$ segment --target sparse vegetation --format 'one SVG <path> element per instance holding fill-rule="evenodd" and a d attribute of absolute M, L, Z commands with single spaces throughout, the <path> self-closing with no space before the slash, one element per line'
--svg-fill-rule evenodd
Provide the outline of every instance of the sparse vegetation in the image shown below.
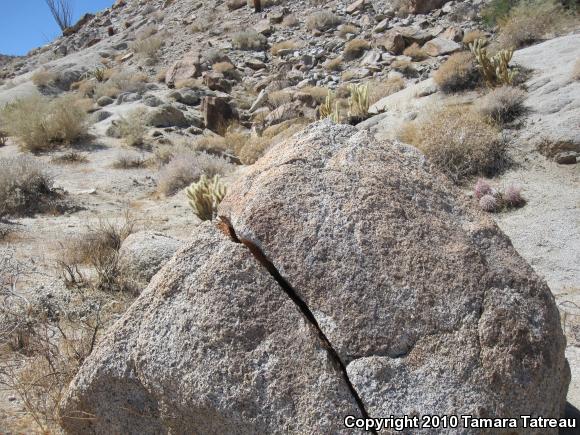
<path fill-rule="evenodd" d="M 59 75 L 55 72 L 44 68 L 41 68 L 34 72 L 31 78 L 33 83 L 37 86 L 42 88 L 43 87 L 47 87 L 53 85 L 56 81 Z"/>
<path fill-rule="evenodd" d="M 161 168 L 158 178 L 158 188 L 159 192 L 167 196 L 173 195 L 178 191 L 196 181 L 203 175 L 210 177 L 217 175 L 225 175 L 231 171 L 231 164 L 225 159 L 221 157 L 211 155 L 204 152 L 198 153 L 183 151 L 174 155 L 169 162 Z"/>
<path fill-rule="evenodd" d="M 463 43 L 466 47 L 473 43 L 477 40 L 481 40 L 485 41 L 487 40 L 487 36 L 485 32 L 478 30 L 474 30 L 465 33 L 462 41 Z"/>
<path fill-rule="evenodd" d="M 403 54 L 410 57 L 415 61 L 420 61 L 425 59 L 428 57 L 427 53 L 416 43 L 414 43 L 408 47 L 404 50 Z"/>
<path fill-rule="evenodd" d="M 149 78 L 143 73 L 132 71 L 121 71 L 115 70 L 110 72 L 110 78 L 105 82 L 95 84 L 93 92 L 93 98 L 96 100 L 104 95 L 112 98 L 116 98 L 120 94 L 124 92 L 142 92 Z"/>
<path fill-rule="evenodd" d="M 52 100 L 40 97 L 30 97 L 19 100 L 4 107 L 0 114 L 5 119 L 5 127 L 10 135 L 18 138 L 23 149 L 33 152 L 45 151 L 53 148 L 58 144 L 73 144 L 87 134 L 87 115 L 85 110 L 79 106 L 77 97 L 73 95 L 65 95 Z"/>
<path fill-rule="evenodd" d="M 51 162 L 58 164 L 73 164 L 86 163 L 89 161 L 85 154 L 73 150 L 52 158 Z"/>
<path fill-rule="evenodd" d="M 55 207 L 55 201 L 60 197 L 53 189 L 53 178 L 38 161 L 29 156 L 20 155 L 15 157 L 0 158 L 0 219 L 6 216 L 24 216 L 46 211 Z"/>
<path fill-rule="evenodd" d="M 278 56 L 282 50 L 294 50 L 299 47 L 299 45 L 296 41 L 292 40 L 286 40 L 288 41 L 283 41 L 272 45 L 271 50 L 271 54 L 274 56 Z"/>
<path fill-rule="evenodd" d="M 339 27 L 339 36 L 343 38 L 346 38 L 348 34 L 352 34 L 354 35 L 359 34 L 360 30 L 357 26 L 350 24 L 344 24 L 340 26 Z"/>
<path fill-rule="evenodd" d="M 282 25 L 288 28 L 296 27 L 300 24 L 298 20 L 294 14 L 290 14 L 288 15 L 287 15 L 283 18 Z"/>
<path fill-rule="evenodd" d="M 358 85 L 352 84 L 350 87 L 349 108 L 348 117 L 349 115 L 349 122 L 353 123 L 357 123 L 367 118 L 368 117 L 369 103 L 369 90 L 368 85 L 364 84 Z"/>
<path fill-rule="evenodd" d="M 136 146 L 140 146 L 144 144 L 145 135 L 147 130 L 145 122 L 146 110 L 147 109 L 142 108 L 136 109 L 131 112 L 125 117 L 121 117 L 118 123 L 119 133 L 127 145 L 132 147 Z"/>
<path fill-rule="evenodd" d="M 226 187 L 221 181 L 218 174 L 211 178 L 206 177 L 204 173 L 201 177 L 198 182 L 191 184 L 186 191 L 190 206 L 198 218 L 202 220 L 214 220 L 217 216 L 217 207 L 226 195 Z"/>
<path fill-rule="evenodd" d="M 162 38 L 158 36 L 151 36 L 145 39 L 136 41 L 131 44 L 131 48 L 136 54 L 138 56 L 145 59 L 150 62 L 156 62 L 158 59 L 158 54 L 164 42 Z"/>
<path fill-rule="evenodd" d="M 455 181 L 459 182 L 470 176 L 481 174 L 488 175 L 494 174 L 506 164 L 506 143 L 500 136 L 500 131 L 488 122 L 485 117 L 475 111 L 463 106 L 450 106 L 433 112 L 428 115 L 427 119 L 417 120 L 407 124 L 399 134 L 401 140 L 417 147 L 437 166 Z"/>
<path fill-rule="evenodd" d="M 267 44 L 267 39 L 262 35 L 254 31 L 243 31 L 235 33 L 232 37 L 232 44 L 234 48 L 241 50 L 261 50 L 265 48 Z"/>
<path fill-rule="evenodd" d="M 396 76 L 382 81 L 373 81 L 369 83 L 369 102 L 371 106 L 373 104 L 385 97 L 395 93 L 405 88 L 405 82 L 403 78 Z"/>
<path fill-rule="evenodd" d="M 338 56 L 338 57 L 329 60 L 325 62 L 324 67 L 329 71 L 338 71 L 340 70 L 342 66 L 343 60 L 342 56 Z"/>
<path fill-rule="evenodd" d="M 498 40 L 501 47 L 509 49 L 516 49 L 539 40 L 546 36 L 549 33 L 556 33 L 564 30 L 571 20 L 570 14 L 564 8 L 561 3 L 555 0 L 522 0 L 510 9 L 505 19 L 499 19 L 500 29 Z"/>
<path fill-rule="evenodd" d="M 315 30 L 324 31 L 335 27 L 340 24 L 341 20 L 338 16 L 331 12 L 326 10 L 322 10 L 314 13 L 307 18 L 306 25 L 309 30 Z"/>
<path fill-rule="evenodd" d="M 146 158 L 141 154 L 137 153 L 123 152 L 118 155 L 116 160 L 113 164 L 113 168 L 118 169 L 138 169 L 147 166 L 148 162 Z"/>
<path fill-rule="evenodd" d="M 524 103 L 526 96 L 526 92 L 518 88 L 507 86 L 503 86 L 493 90 L 488 93 L 477 102 L 476 109 L 483 115 L 489 117 L 499 124 L 512 121 L 524 111 Z"/>
<path fill-rule="evenodd" d="M 346 44 L 344 48 L 342 57 L 346 60 L 352 60 L 357 58 L 361 56 L 364 52 L 370 48 L 370 44 L 366 41 L 362 39 L 353 39 Z"/>
<path fill-rule="evenodd" d="M 404 76 L 409 77 L 414 76 L 417 72 L 413 63 L 405 59 L 399 59 L 394 61 L 391 65 L 393 69 L 397 71 L 402 73 Z"/>
<path fill-rule="evenodd" d="M 450 93 L 473 88 L 477 86 L 480 82 L 480 75 L 477 69 L 474 57 L 470 52 L 460 52 L 450 56 L 446 62 L 442 64 L 440 68 L 435 73 L 433 77 L 435 82 L 443 92 Z"/>

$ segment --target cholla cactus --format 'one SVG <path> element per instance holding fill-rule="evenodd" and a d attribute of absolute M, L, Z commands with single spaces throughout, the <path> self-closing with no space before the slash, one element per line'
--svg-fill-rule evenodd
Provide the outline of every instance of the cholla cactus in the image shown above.
<path fill-rule="evenodd" d="M 320 119 L 324 119 L 332 116 L 336 105 L 335 100 L 335 96 L 333 92 L 329 90 L 327 95 L 323 104 L 320 105 L 319 110 L 319 115 Z"/>
<path fill-rule="evenodd" d="M 368 117 L 369 106 L 368 88 L 368 84 L 361 85 L 351 84 L 349 87 L 350 92 L 349 103 L 349 118 L 353 118 L 364 119 Z"/>
<path fill-rule="evenodd" d="M 224 197 L 226 193 L 226 187 L 221 181 L 219 176 L 217 175 L 210 179 L 205 174 L 201 176 L 198 182 L 193 183 L 186 189 L 186 193 L 189 200 L 189 204 L 193 210 L 194 213 L 202 220 L 211 220 L 216 217 L 217 207 Z"/>
<path fill-rule="evenodd" d="M 489 56 L 485 47 L 486 41 L 483 39 L 478 39 L 468 46 L 476 59 L 485 81 L 488 86 L 495 86 L 504 84 L 511 85 L 518 71 L 509 68 L 509 63 L 511 60 L 514 52 L 513 49 L 509 50 L 501 50 L 493 57 Z"/>
<path fill-rule="evenodd" d="M 480 178 L 477 181 L 474 188 L 474 194 L 477 199 L 481 199 L 484 195 L 491 194 L 492 190 L 492 189 L 488 182 Z"/>
<path fill-rule="evenodd" d="M 499 202 L 497 198 L 493 195 L 491 194 L 484 194 L 479 201 L 480 208 L 485 211 L 490 212 L 496 212 L 499 206 Z"/>

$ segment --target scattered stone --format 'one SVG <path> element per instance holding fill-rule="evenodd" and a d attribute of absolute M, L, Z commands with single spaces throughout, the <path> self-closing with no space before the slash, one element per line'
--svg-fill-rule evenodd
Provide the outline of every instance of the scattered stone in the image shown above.
<path fill-rule="evenodd" d="M 562 152 L 557 154 L 555 158 L 555 161 L 559 164 L 575 164 L 577 163 L 577 159 L 578 153 L 577 153 L 573 151 L 570 151 L 566 152 Z"/>
<path fill-rule="evenodd" d="M 154 109 L 147 114 L 146 121 L 147 125 L 160 128 L 163 127 L 185 127 L 189 126 L 189 122 L 180 110 L 170 105 L 164 105 Z"/>
<path fill-rule="evenodd" d="M 452 40 L 441 37 L 437 37 L 429 41 L 423 46 L 423 50 L 429 55 L 435 57 L 453 53 L 462 49 L 462 46 Z"/>
<path fill-rule="evenodd" d="M 104 107 L 113 103 L 114 101 L 114 99 L 108 96 L 102 96 L 96 101 L 97 105 L 101 107 Z"/>

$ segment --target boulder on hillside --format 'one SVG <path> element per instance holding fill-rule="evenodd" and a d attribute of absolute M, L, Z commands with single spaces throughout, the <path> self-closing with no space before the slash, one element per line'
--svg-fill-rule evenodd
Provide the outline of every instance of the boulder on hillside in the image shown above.
<path fill-rule="evenodd" d="M 200 77 L 202 72 L 201 59 L 200 54 L 190 54 L 172 64 L 167 71 L 165 77 L 165 82 L 169 88 L 174 87 L 177 82 Z"/>
<path fill-rule="evenodd" d="M 409 4 L 409 8 L 408 12 L 415 14 L 424 14 L 430 12 L 431 10 L 439 8 L 450 0 L 411 0 L 407 2 Z"/>
<path fill-rule="evenodd" d="M 488 216 L 476 210 L 463 193 L 433 169 L 416 149 L 393 142 L 377 142 L 366 132 L 324 121 L 273 147 L 232 186 L 220 206 L 222 235 L 206 223 L 196 228 L 189 244 L 173 257 L 80 368 L 61 404 L 62 425 L 68 433 L 348 433 L 342 423 L 346 414 L 376 416 L 437 414 L 509 417 L 527 414 L 558 418 L 564 410 L 569 371 L 564 356 L 565 343 L 552 293 Z M 481 430 L 457 427 L 445 433 L 476 434 Z M 512 433 L 535 433 L 527 429 L 516 429 Z M 558 432 L 542 429 L 542 434 Z"/>
<path fill-rule="evenodd" d="M 119 266 L 126 278 L 140 290 L 148 285 L 151 279 L 172 256 L 183 243 L 179 240 L 173 238 L 162 234 L 149 231 L 141 231 L 130 235 L 124 240 L 119 251 Z"/>
<path fill-rule="evenodd" d="M 202 99 L 201 111 L 203 112 L 205 127 L 217 133 L 219 133 L 233 121 L 237 120 L 239 118 L 237 113 L 235 110 L 230 104 L 227 98 L 207 96 Z"/>
<path fill-rule="evenodd" d="M 188 127 L 190 124 L 182 111 L 173 106 L 165 104 L 152 110 L 147 114 L 146 125 L 160 128 L 165 127 Z"/>

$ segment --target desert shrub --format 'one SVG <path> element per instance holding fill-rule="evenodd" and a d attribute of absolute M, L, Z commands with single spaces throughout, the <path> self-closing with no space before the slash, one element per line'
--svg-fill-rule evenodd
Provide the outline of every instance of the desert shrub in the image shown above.
<path fill-rule="evenodd" d="M 405 88 L 405 82 L 403 78 L 396 76 L 382 81 L 375 81 L 369 82 L 369 101 L 371 105 L 375 103 L 381 99 L 385 97 L 395 93 Z"/>
<path fill-rule="evenodd" d="M 506 19 L 500 21 L 500 29 L 498 40 L 501 47 L 506 48 L 518 48 L 542 39 L 549 33 L 562 31 L 570 21 L 570 17 L 561 4 L 554 0 L 522 0 L 509 11 Z"/>
<path fill-rule="evenodd" d="M 339 27 L 339 36 L 345 39 L 348 34 L 358 34 L 360 30 L 357 26 L 350 24 L 344 24 L 340 26 Z"/>
<path fill-rule="evenodd" d="M 35 96 L 22 99 L 8 105 L 3 108 L 0 114 L 4 119 L 5 127 L 9 135 L 19 137 L 21 147 L 28 151 L 35 152 L 49 150 L 57 144 L 72 144 L 87 134 L 87 115 L 85 110 L 79 106 L 77 97 L 73 95 L 65 95 L 52 100 Z"/>
<path fill-rule="evenodd" d="M 190 27 L 190 29 L 193 33 L 197 33 L 204 32 L 209 29 L 210 25 L 211 27 L 211 22 L 208 21 L 203 19 L 198 19 L 193 21 Z"/>
<path fill-rule="evenodd" d="M 53 71 L 48 70 L 44 68 L 41 68 L 34 72 L 31 78 L 34 84 L 39 87 L 46 87 L 52 85 L 56 82 L 58 78 L 58 74 Z"/>
<path fill-rule="evenodd" d="M 450 93 L 473 88 L 477 86 L 480 82 L 480 75 L 477 69 L 474 57 L 470 52 L 460 52 L 452 55 L 441 66 L 435 73 L 433 77 L 435 82 L 443 92 Z"/>
<path fill-rule="evenodd" d="M 138 146 L 143 145 L 147 128 L 145 120 L 147 110 L 143 108 L 133 109 L 127 116 L 120 118 L 117 124 L 119 129 L 120 136 L 128 146 Z"/>
<path fill-rule="evenodd" d="M 510 64 L 513 54 L 513 49 L 505 50 L 500 50 L 492 56 L 487 53 L 487 48 L 484 48 L 484 40 L 477 40 L 468 46 L 469 47 L 477 62 L 479 70 L 486 84 L 491 87 L 502 85 L 511 85 L 518 74 L 518 70 L 511 67 Z"/>
<path fill-rule="evenodd" d="M 487 122 L 485 117 L 474 111 L 462 106 L 450 106 L 433 112 L 425 119 L 412 122 L 407 124 L 400 133 L 400 139 L 417 147 L 437 166 L 454 180 L 459 181 L 473 175 L 483 174 L 490 175 L 495 173 L 505 165 L 506 159 L 506 146 L 497 128 Z"/>
<path fill-rule="evenodd" d="M 69 151 L 62 154 L 58 156 L 53 157 L 51 160 L 52 163 L 61 164 L 71 164 L 86 163 L 90 160 L 83 154 L 77 151 Z"/>
<path fill-rule="evenodd" d="M 286 40 L 288 41 L 284 41 L 277 43 L 273 44 L 271 48 L 271 54 L 274 56 L 278 56 L 281 51 L 284 50 L 293 50 L 299 47 L 299 45 L 296 41 L 292 40 Z"/>
<path fill-rule="evenodd" d="M 215 175 L 210 178 L 203 174 L 197 182 L 191 184 L 186 191 L 189 204 L 196 215 L 202 220 L 211 220 L 217 218 L 217 208 L 219 204 L 223 199 L 226 193 L 226 187 L 221 181 L 219 175 Z"/>
<path fill-rule="evenodd" d="M 575 63 L 573 68 L 572 77 L 573 80 L 580 80 L 580 59 L 578 59 Z"/>
<path fill-rule="evenodd" d="M 275 91 L 268 93 L 268 102 L 274 109 L 281 106 L 292 101 L 292 93 L 285 90 Z"/>
<path fill-rule="evenodd" d="M 494 89 L 488 93 L 477 102 L 476 107 L 477 111 L 483 115 L 492 118 L 495 122 L 504 123 L 512 121 L 524 111 L 524 103 L 526 96 L 526 92 L 518 88 L 508 86 L 505 86 Z"/>
<path fill-rule="evenodd" d="M 143 26 L 136 32 L 136 40 L 141 41 L 142 41 L 154 35 L 158 32 L 157 26 L 153 24 L 147 24 Z"/>
<path fill-rule="evenodd" d="M 346 60 L 352 60 L 357 58 L 361 56 L 364 52 L 370 48 L 370 44 L 366 41 L 362 39 L 354 39 L 348 42 L 347 42 L 344 48 L 342 57 Z"/>
<path fill-rule="evenodd" d="M 202 136 L 196 139 L 192 145 L 192 148 L 197 151 L 201 151 L 217 155 L 224 153 L 230 152 L 231 150 L 227 143 L 225 138 L 221 136 L 215 136 Z"/>
<path fill-rule="evenodd" d="M 290 14 L 288 15 L 287 15 L 283 18 L 282 25 L 289 28 L 299 26 L 299 22 L 295 15 L 294 14 Z"/>
<path fill-rule="evenodd" d="M 324 64 L 324 68 L 328 70 L 329 71 L 338 71 L 340 70 L 342 66 L 343 60 L 342 56 L 335 57 L 337 58 L 327 60 Z"/>
<path fill-rule="evenodd" d="M 117 157 L 112 167 L 116 169 L 137 169 L 147 167 L 148 161 L 143 155 L 138 153 L 122 152 Z"/>
<path fill-rule="evenodd" d="M 136 230 L 136 221 L 127 212 L 120 221 L 115 222 L 110 220 L 101 219 L 96 223 L 88 225 L 86 230 L 76 236 L 68 238 L 64 245 L 58 263 L 63 280 L 68 287 L 77 287 L 88 286 L 100 291 L 113 292 L 135 291 L 124 278 L 118 262 L 118 252 L 123 241 Z M 83 267 L 87 269 L 88 277 L 82 271 Z"/>
<path fill-rule="evenodd" d="M 338 16 L 331 12 L 326 10 L 322 10 L 314 13 L 307 18 L 306 23 L 308 30 L 315 30 L 324 31 L 335 27 L 340 24 L 341 20 Z"/>
<path fill-rule="evenodd" d="M 235 49 L 244 50 L 260 50 L 265 48 L 267 43 L 266 37 L 254 31 L 243 31 L 235 33 L 232 37 L 232 44 Z"/>
<path fill-rule="evenodd" d="M 149 61 L 157 61 L 160 48 L 163 46 L 164 42 L 162 38 L 157 36 L 151 36 L 145 39 L 134 41 L 131 45 L 131 49 L 135 52 L 137 56 L 145 59 Z"/>
<path fill-rule="evenodd" d="M 408 47 L 404 50 L 403 54 L 412 58 L 412 60 L 416 61 L 420 61 L 426 59 L 428 56 L 426 52 L 416 43 L 414 43 Z"/>
<path fill-rule="evenodd" d="M 157 185 L 158 184 L 158 191 L 167 196 L 175 194 L 178 191 L 196 181 L 204 174 L 209 177 L 217 175 L 225 175 L 231 171 L 232 165 L 224 158 L 204 153 L 183 152 L 174 155 L 171 159 L 159 172 Z"/>
<path fill-rule="evenodd" d="M 305 87 L 300 89 L 300 92 L 310 95 L 318 104 L 321 104 L 325 100 L 327 96 L 329 91 L 327 88 L 318 86 L 307 86 Z"/>
<path fill-rule="evenodd" d="M 42 164 L 33 158 L 25 155 L 21 155 L 14 157 L 0 158 L 0 219 L 5 216 L 31 215 L 37 212 L 41 212 L 51 207 L 57 195 L 53 190 L 53 180 L 51 175 L 47 173 Z"/>
<path fill-rule="evenodd" d="M 478 30 L 472 30 L 474 31 L 469 31 L 465 33 L 462 41 L 465 46 L 467 46 L 471 44 L 477 40 L 486 40 L 487 36 L 485 32 Z"/>
<path fill-rule="evenodd" d="M 235 66 L 229 62 L 225 61 L 223 62 L 218 62 L 212 65 L 212 69 L 217 72 L 223 73 L 225 75 L 234 70 L 235 70 Z"/>
<path fill-rule="evenodd" d="M 227 7 L 230 11 L 239 9 L 245 6 L 246 6 L 247 2 L 246 0 L 227 0 L 226 5 Z"/>
<path fill-rule="evenodd" d="M 93 98 L 96 100 L 103 96 L 107 96 L 113 98 L 124 92 L 141 92 L 143 91 L 148 80 L 148 78 L 146 74 L 133 71 L 113 71 L 110 77 L 107 81 L 96 85 L 93 94 Z"/>
<path fill-rule="evenodd" d="M 414 63 L 405 59 L 398 59 L 391 63 L 391 67 L 396 71 L 401 72 L 404 76 L 409 77 L 415 76 L 417 72 Z"/>
<path fill-rule="evenodd" d="M 494 26 L 502 19 L 507 16 L 511 9 L 517 4 L 519 0 L 491 0 L 481 11 L 481 15 L 485 23 L 489 26 Z"/>

